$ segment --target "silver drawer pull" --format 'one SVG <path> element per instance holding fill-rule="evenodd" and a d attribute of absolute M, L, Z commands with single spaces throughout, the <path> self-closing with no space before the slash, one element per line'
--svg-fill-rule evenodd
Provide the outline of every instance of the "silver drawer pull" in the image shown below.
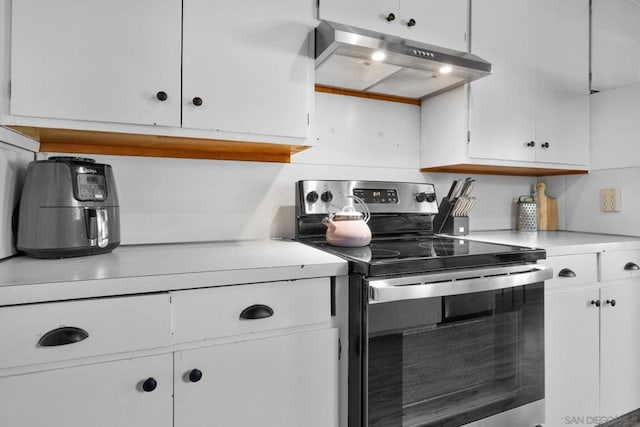
<path fill-rule="evenodd" d="M 624 270 L 632 271 L 639 270 L 640 268 L 636 263 L 632 262 L 625 263 Z"/>

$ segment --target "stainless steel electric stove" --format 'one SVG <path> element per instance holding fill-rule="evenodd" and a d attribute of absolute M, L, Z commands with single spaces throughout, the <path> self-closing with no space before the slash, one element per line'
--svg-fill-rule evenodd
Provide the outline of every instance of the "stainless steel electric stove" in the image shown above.
<path fill-rule="evenodd" d="M 534 425 L 544 422 L 544 280 L 551 278 L 551 270 L 536 262 L 545 258 L 545 250 L 473 241 L 434 233 L 433 221 L 440 212 L 435 186 L 428 183 L 308 180 L 296 182 L 296 240 L 342 257 L 349 262 L 348 306 L 349 372 L 349 427 L 382 426 L 460 426 L 489 421 L 492 426 Z M 323 218 L 348 206 L 359 209 L 353 195 L 366 203 L 371 216 L 368 224 L 373 236 L 370 244 L 363 247 L 337 247 L 326 243 Z M 454 205 L 457 195 L 450 191 L 440 204 Z"/>

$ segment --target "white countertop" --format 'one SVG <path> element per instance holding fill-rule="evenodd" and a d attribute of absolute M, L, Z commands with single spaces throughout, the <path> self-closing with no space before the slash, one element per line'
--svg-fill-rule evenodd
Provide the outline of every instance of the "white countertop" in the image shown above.
<path fill-rule="evenodd" d="M 36 259 L 23 256 L 13 257 L 0 261 L 0 306 L 36 302 L 153 292 L 204 287 L 341 275 L 346 275 L 348 271 L 347 262 L 338 257 L 297 242 L 282 240 L 260 240 L 253 241 L 121 246 L 107 254 L 51 260 Z"/>
<path fill-rule="evenodd" d="M 492 231 L 480 231 L 472 232 L 463 238 L 471 240 L 482 241 L 528 247 L 541 248 L 545 249 L 548 256 L 568 255 L 573 254 L 599 252 L 615 250 L 640 249 L 640 237 L 565 231 L 552 231 L 522 232 L 511 230 L 496 230 Z"/>

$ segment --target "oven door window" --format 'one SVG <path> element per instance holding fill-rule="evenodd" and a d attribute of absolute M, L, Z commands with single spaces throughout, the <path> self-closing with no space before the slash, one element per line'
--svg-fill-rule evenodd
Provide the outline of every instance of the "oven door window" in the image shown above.
<path fill-rule="evenodd" d="M 369 426 L 459 426 L 544 398 L 544 326 L 543 283 L 519 287 L 468 294 L 369 305 L 368 316 L 368 339 L 366 375 L 368 397 L 366 410 Z"/>

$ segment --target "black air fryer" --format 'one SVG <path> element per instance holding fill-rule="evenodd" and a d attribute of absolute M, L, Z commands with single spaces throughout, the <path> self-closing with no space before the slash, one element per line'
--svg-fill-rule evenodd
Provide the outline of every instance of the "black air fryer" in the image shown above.
<path fill-rule="evenodd" d="M 62 258 L 110 252 L 120 244 L 119 205 L 117 191 L 111 165 L 96 163 L 93 159 L 72 157 L 52 157 L 46 160 L 31 162 L 28 167 L 20 203 L 17 239 L 17 249 L 32 257 L 41 258 Z"/>

